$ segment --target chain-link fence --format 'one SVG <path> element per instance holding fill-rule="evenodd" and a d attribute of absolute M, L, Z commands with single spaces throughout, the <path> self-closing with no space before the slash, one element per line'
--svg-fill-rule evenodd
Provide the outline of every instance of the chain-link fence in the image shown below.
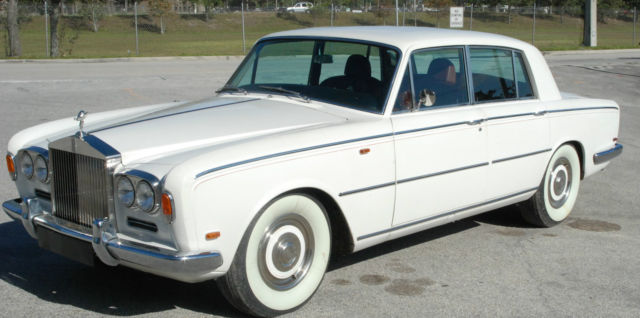
<path fill-rule="evenodd" d="M 318 26 L 378 25 L 424 26 L 450 29 L 450 7 L 428 7 L 417 1 L 398 1 L 398 8 L 378 6 L 371 2 L 353 8 L 323 3 L 294 12 L 286 7 L 295 5 L 291 0 L 270 2 L 270 6 L 257 7 L 240 1 L 241 7 L 217 6 L 205 7 L 204 2 L 153 0 L 139 2 L 127 1 L 119 4 L 97 0 L 88 0 L 48 5 L 56 1 L 20 3 L 18 7 L 19 40 L 22 48 L 21 58 L 41 58 L 51 56 L 72 57 L 173 56 L 210 55 L 242 55 L 260 36 L 277 31 Z M 464 7 L 462 28 L 508 35 L 532 43 L 543 50 L 570 49 L 579 48 L 583 40 L 584 12 L 581 7 L 555 7 L 547 6 L 529 7 L 468 5 Z M 598 47 L 619 48 L 639 47 L 637 12 L 636 8 L 598 9 Z M 8 0 L 0 0 L 0 53 L 9 57 Z"/>

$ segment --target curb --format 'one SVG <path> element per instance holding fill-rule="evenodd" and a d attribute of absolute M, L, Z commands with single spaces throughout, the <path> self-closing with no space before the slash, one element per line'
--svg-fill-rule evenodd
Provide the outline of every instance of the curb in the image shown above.
<path fill-rule="evenodd" d="M 210 60 L 214 61 L 229 60 L 239 60 L 244 58 L 244 56 L 171 56 L 169 57 L 131 57 L 109 58 L 66 59 L 0 59 L 0 64 L 5 63 L 13 63 L 17 64 L 24 63 L 99 63 L 122 62 L 143 62 L 166 61 L 187 61 Z M 542 51 L 544 56 L 579 55 L 602 54 L 631 53 L 635 53 L 640 54 L 640 49 L 621 49 L 599 50 L 586 50 L 556 51 Z"/>
<path fill-rule="evenodd" d="M 172 57 L 132 57 L 110 58 L 98 58 L 76 59 L 0 59 L 0 63 L 13 63 L 17 64 L 24 63 L 100 63 L 123 62 L 143 62 L 166 61 L 188 61 L 211 60 L 215 61 L 226 60 L 237 60 L 242 59 L 245 57 L 243 56 L 174 56 Z"/>
<path fill-rule="evenodd" d="M 581 50 L 559 51 L 542 51 L 543 55 L 547 56 L 550 55 L 573 55 L 577 54 L 580 55 L 601 54 L 605 54 L 628 53 L 635 53 L 640 54 L 640 49 L 616 49 L 598 50 L 584 49 L 586 50 Z"/>

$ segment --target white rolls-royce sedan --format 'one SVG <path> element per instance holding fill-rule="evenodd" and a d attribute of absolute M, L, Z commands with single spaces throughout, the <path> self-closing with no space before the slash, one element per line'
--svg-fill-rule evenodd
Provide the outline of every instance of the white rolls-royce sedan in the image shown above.
<path fill-rule="evenodd" d="M 215 279 L 228 300 L 240 310 L 256 316 L 273 316 L 297 309 L 311 297 L 321 283 L 331 255 L 356 251 L 405 235 L 518 202 L 523 217 L 534 226 L 549 227 L 565 220 L 577 201 L 581 180 L 605 168 L 610 160 L 623 151 L 617 141 L 620 111 L 615 101 L 585 98 L 560 92 L 542 55 L 534 46 L 512 38 L 486 33 L 410 27 L 332 27 L 279 32 L 260 39 L 216 97 L 194 102 L 161 104 L 99 113 L 85 113 L 26 129 L 11 137 L 6 158 L 8 169 L 21 197 L 3 202 L 3 211 L 22 224 L 40 246 L 86 264 L 98 261 L 112 266 L 121 265 L 186 282 Z"/>

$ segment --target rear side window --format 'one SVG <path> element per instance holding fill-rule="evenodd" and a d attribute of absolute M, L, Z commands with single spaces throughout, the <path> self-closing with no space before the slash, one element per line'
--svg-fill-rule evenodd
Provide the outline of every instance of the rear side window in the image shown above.
<path fill-rule="evenodd" d="M 470 48 L 470 66 L 472 73 L 474 96 L 474 102 L 496 101 L 510 99 L 532 97 L 533 93 L 527 71 L 524 62 L 523 57 L 521 53 L 506 49 L 492 48 Z"/>
<path fill-rule="evenodd" d="M 471 57 L 470 62 L 473 79 L 474 97 L 477 102 L 516 98 L 517 96 L 513 70 L 512 55 L 512 51 L 508 50 L 488 48 L 470 48 Z"/>
<path fill-rule="evenodd" d="M 531 85 L 527 71 L 524 62 L 522 54 L 518 52 L 514 52 L 514 58 L 515 72 L 517 83 L 518 93 L 518 97 L 522 98 L 529 97 L 533 97 L 533 93 Z"/>

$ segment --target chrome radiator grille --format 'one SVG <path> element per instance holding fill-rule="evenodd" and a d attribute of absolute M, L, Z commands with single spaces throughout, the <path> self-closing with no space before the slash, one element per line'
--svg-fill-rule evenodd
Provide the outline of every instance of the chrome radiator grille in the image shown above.
<path fill-rule="evenodd" d="M 79 154 L 56 149 L 50 149 L 50 157 L 53 176 L 52 180 L 54 208 L 53 214 L 57 217 L 87 227 L 91 227 L 93 220 L 97 218 L 105 218 L 109 216 L 109 193 L 108 172 L 105 160 Z"/>

